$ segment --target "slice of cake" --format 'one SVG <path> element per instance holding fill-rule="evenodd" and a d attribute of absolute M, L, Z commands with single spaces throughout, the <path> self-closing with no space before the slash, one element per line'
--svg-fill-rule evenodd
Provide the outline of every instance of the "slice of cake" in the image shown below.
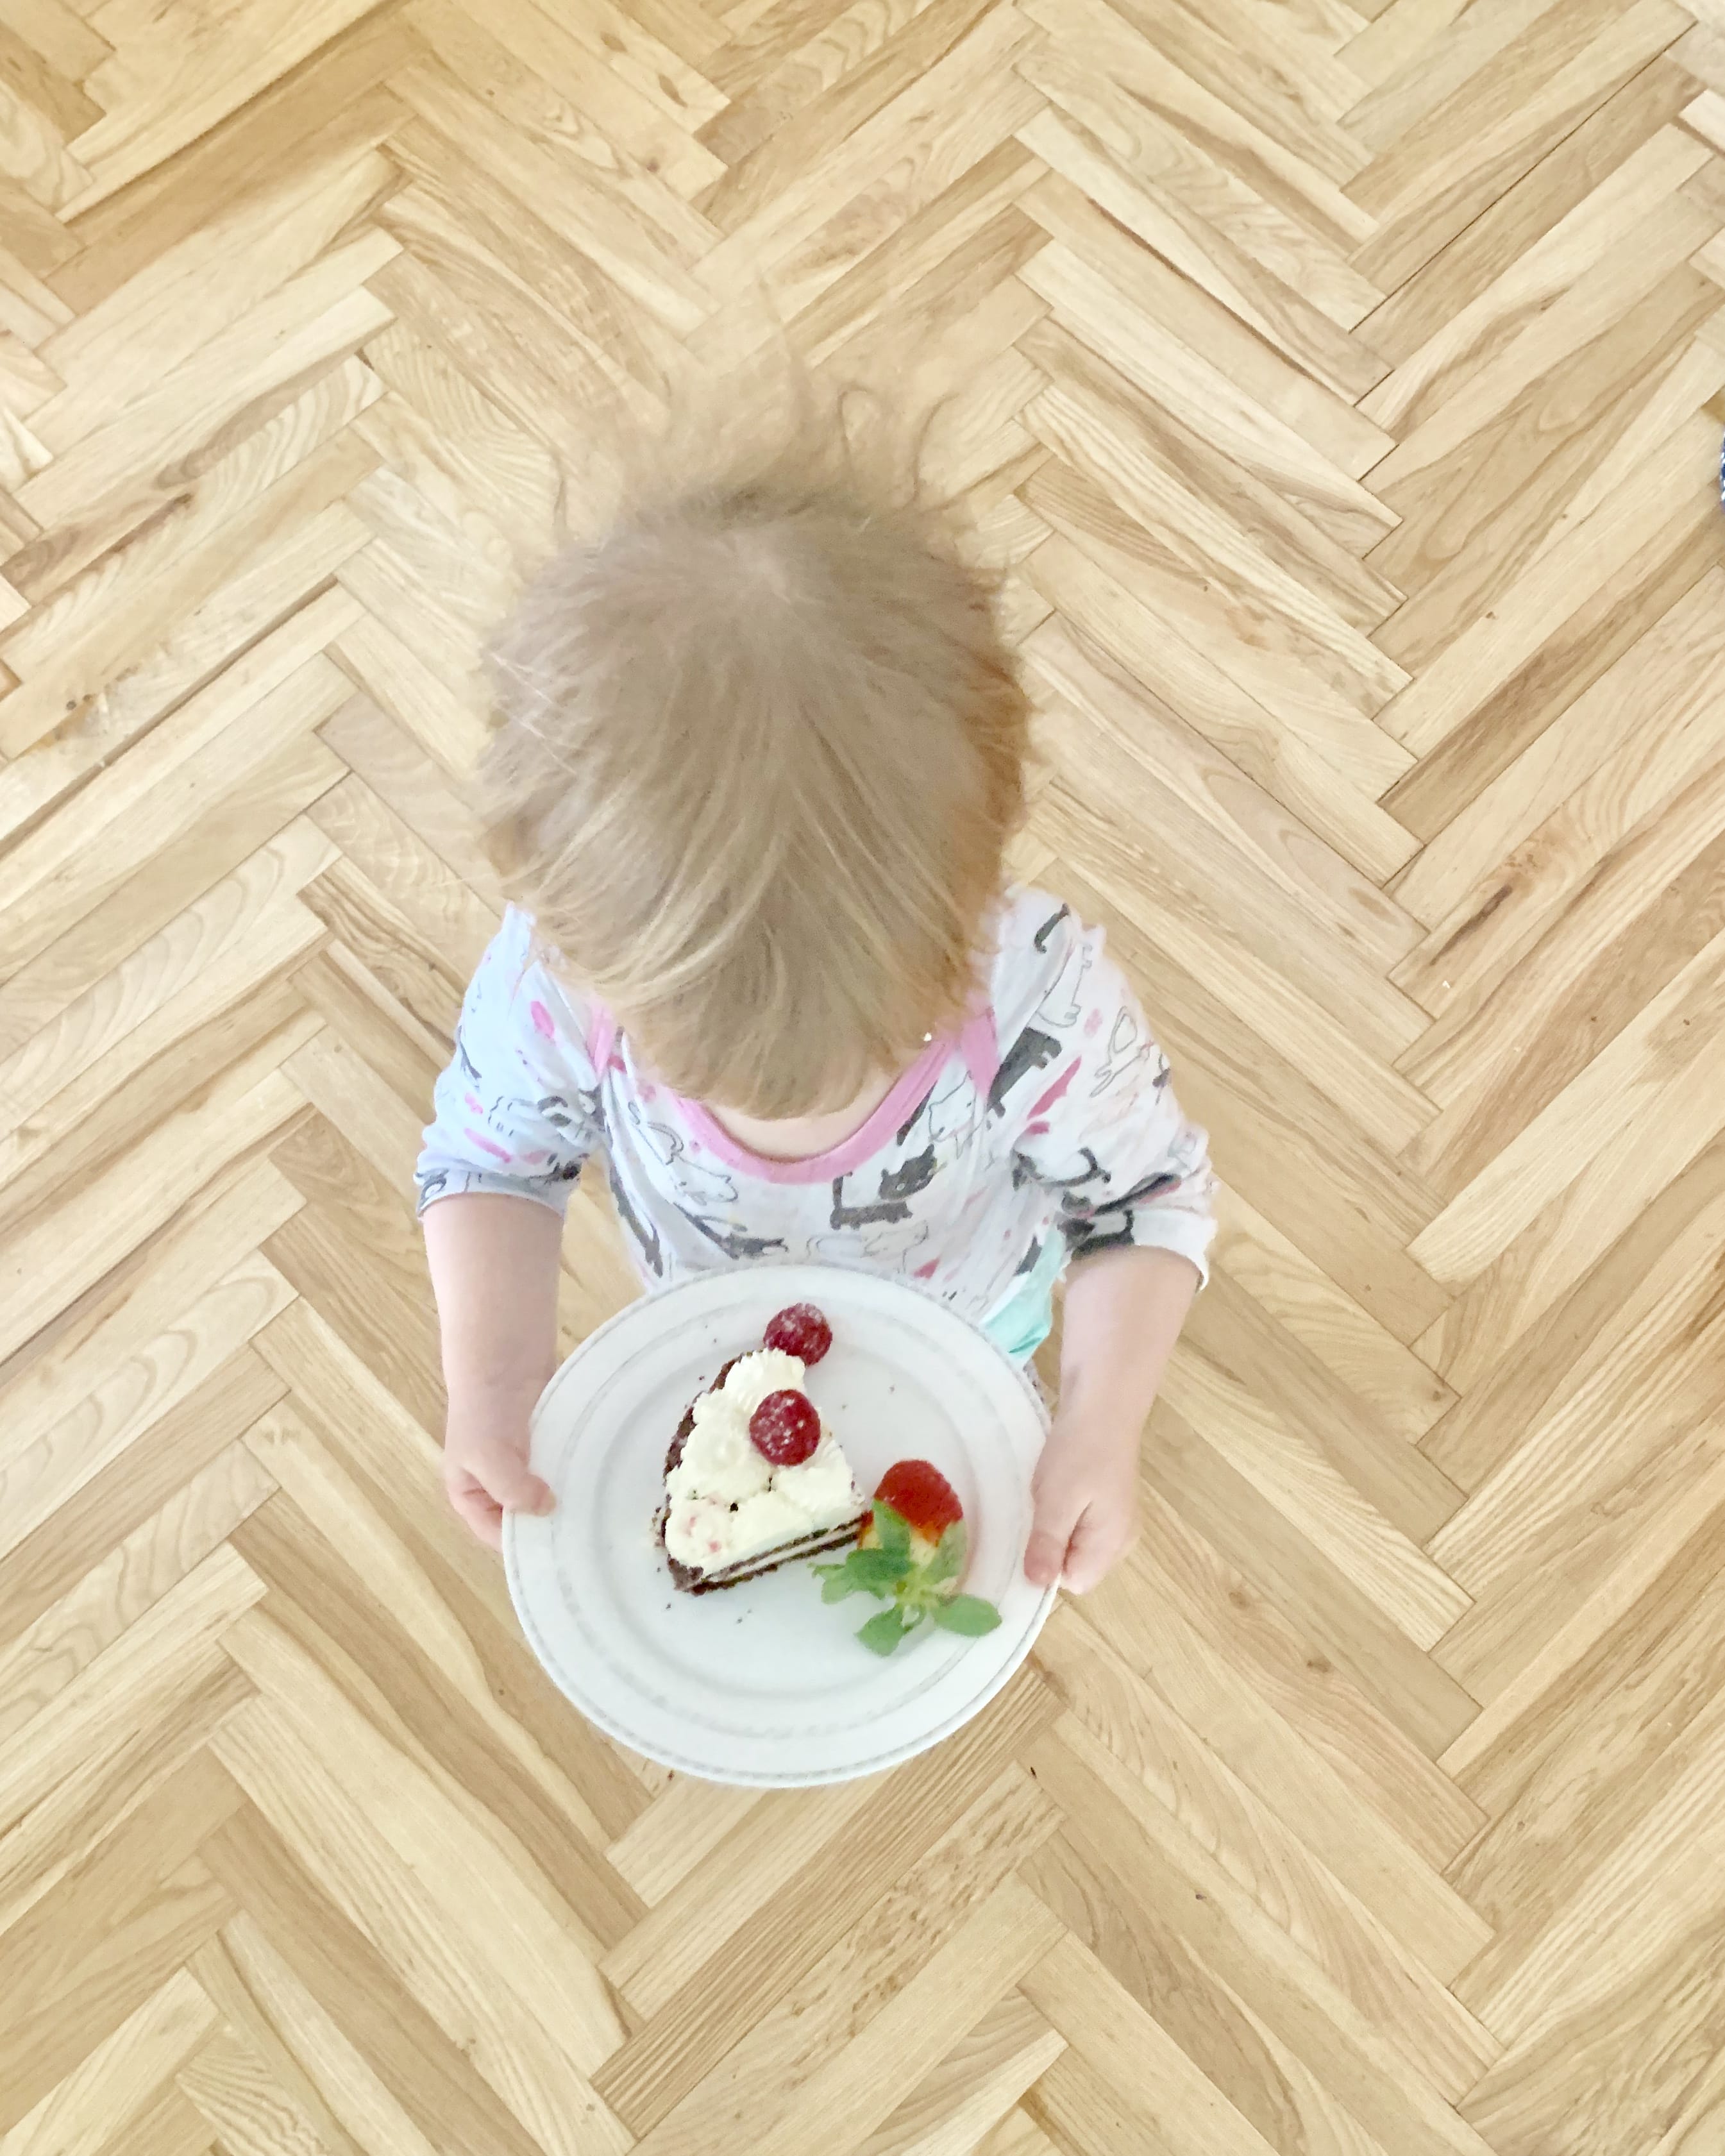
<path fill-rule="evenodd" d="M 726 1363 L 712 1388 L 696 1399 L 680 1423 L 665 1460 L 665 1497 L 656 1523 L 676 1587 L 696 1594 L 737 1584 L 794 1559 L 839 1549 L 855 1541 L 871 1513 L 835 1437 L 824 1425 L 804 1388 L 806 1357 L 773 1345 Z M 806 1322 L 819 1314 L 798 1311 L 802 1331 L 774 1319 L 768 1340 L 798 1337 L 809 1360 L 818 1360 L 831 1338 L 822 1319 L 818 1332 Z"/>

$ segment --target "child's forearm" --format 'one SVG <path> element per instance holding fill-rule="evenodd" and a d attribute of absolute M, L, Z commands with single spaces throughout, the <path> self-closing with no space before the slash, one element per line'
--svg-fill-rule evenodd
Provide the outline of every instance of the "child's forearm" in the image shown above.
<path fill-rule="evenodd" d="M 1166 1250 L 1132 1248 L 1100 1253 L 1074 1265 L 1065 1292 L 1060 1405 L 1063 1419 L 1128 1428 L 1136 1437 L 1154 1402 L 1166 1366 L 1199 1286 L 1199 1273 L 1189 1260 Z"/>
<path fill-rule="evenodd" d="M 562 1223 L 557 1212 L 529 1199 L 476 1193 L 444 1198 L 426 1209 L 423 1224 L 440 1328 L 444 1380 L 452 1403 L 484 1394 L 524 1395 L 531 1404 L 555 1368 L 557 1279 Z"/>
<path fill-rule="evenodd" d="M 1130 1541 L 1136 1503 L 1140 1436 L 1177 1337 L 1199 1284 L 1194 1263 L 1166 1250 L 1130 1248 L 1098 1253 L 1075 1265 L 1065 1293 L 1060 1399 L 1034 1479 L 1034 1517 L 1024 1563 L 1029 1580 L 1044 1587 L 1061 1579 L 1077 1592 L 1094 1587 Z"/>

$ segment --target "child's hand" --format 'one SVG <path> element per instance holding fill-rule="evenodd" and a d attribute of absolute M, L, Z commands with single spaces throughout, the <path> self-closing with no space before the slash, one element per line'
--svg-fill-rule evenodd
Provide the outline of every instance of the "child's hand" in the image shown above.
<path fill-rule="evenodd" d="M 470 1399 L 451 1398 L 444 1441 L 444 1476 L 447 1491 L 454 1510 L 480 1538 L 495 1549 L 501 1548 L 504 1508 L 541 1514 L 552 1511 L 555 1501 L 549 1488 L 528 1466 L 529 1418 L 535 1397 L 481 1394 Z"/>
<path fill-rule="evenodd" d="M 1060 1582 L 1071 1591 L 1084 1593 L 1097 1585 L 1131 1541 L 1135 1527 L 1139 1435 L 1137 1424 L 1083 1419 L 1063 1409 L 1057 1414 L 1033 1477 L 1034 1522 L 1023 1568 L 1029 1580 L 1041 1587 Z"/>

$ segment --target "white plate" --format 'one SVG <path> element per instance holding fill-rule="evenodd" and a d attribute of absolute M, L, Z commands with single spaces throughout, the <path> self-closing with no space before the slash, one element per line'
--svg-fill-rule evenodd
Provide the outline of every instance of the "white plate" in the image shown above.
<path fill-rule="evenodd" d="M 982 1709 L 1024 1659 L 1055 1599 L 1024 1579 L 1020 1563 L 1030 1526 L 1030 1479 L 1048 1422 L 1032 1384 L 988 1337 L 925 1292 L 860 1271 L 770 1264 L 721 1270 L 630 1305 L 586 1340 L 548 1384 L 532 1419 L 532 1464 L 559 1500 L 552 1516 L 507 1515 L 504 1538 L 509 1587 L 528 1640 L 554 1681 L 584 1715 L 629 1748 L 681 1772 L 723 1783 L 783 1787 L 840 1781 L 884 1769 L 937 1743 Z M 807 1300 L 822 1307 L 834 1328 L 834 1348 L 809 1373 L 809 1390 L 867 1490 L 896 1459 L 928 1458 L 953 1484 L 966 1512 L 971 1557 L 963 1585 L 1000 1608 L 1000 1627 L 973 1640 L 924 1625 L 888 1658 L 874 1656 L 854 1635 L 879 1603 L 863 1594 L 827 1606 L 806 1559 L 726 1590 L 695 1597 L 674 1589 L 654 1527 L 666 1451 L 684 1412 L 727 1358 L 759 1346 L 765 1323 L 783 1306 Z"/>

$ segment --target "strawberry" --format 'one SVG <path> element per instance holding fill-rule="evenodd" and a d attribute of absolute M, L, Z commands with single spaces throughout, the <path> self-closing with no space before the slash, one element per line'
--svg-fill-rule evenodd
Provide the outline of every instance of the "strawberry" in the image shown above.
<path fill-rule="evenodd" d="M 823 1577 L 823 1599 L 834 1602 L 860 1590 L 889 1604 L 862 1626 L 857 1636 L 876 1654 L 890 1654 L 906 1635 L 927 1620 L 944 1630 L 973 1635 L 992 1630 L 1001 1622 L 998 1610 L 983 1599 L 957 1592 L 968 1553 L 962 1503 L 947 1479 L 926 1460 L 895 1462 L 877 1486 L 870 1520 L 855 1547 L 840 1563 L 814 1568 Z"/>
<path fill-rule="evenodd" d="M 809 1367 L 819 1363 L 830 1349 L 833 1337 L 829 1322 L 816 1306 L 804 1302 L 780 1311 L 768 1324 L 764 1336 L 765 1347 L 798 1357 Z"/>
<path fill-rule="evenodd" d="M 819 1414 L 806 1394 L 792 1388 L 768 1394 L 755 1409 L 749 1423 L 750 1437 L 758 1452 L 776 1466 L 798 1465 L 810 1457 L 818 1447 L 821 1429 Z"/>
<path fill-rule="evenodd" d="M 906 1460 L 893 1464 L 881 1478 L 875 1493 L 875 1501 L 892 1507 L 909 1525 L 914 1536 L 936 1544 L 947 1527 L 963 1520 L 963 1506 L 951 1484 L 930 1462 L 922 1460 Z"/>

